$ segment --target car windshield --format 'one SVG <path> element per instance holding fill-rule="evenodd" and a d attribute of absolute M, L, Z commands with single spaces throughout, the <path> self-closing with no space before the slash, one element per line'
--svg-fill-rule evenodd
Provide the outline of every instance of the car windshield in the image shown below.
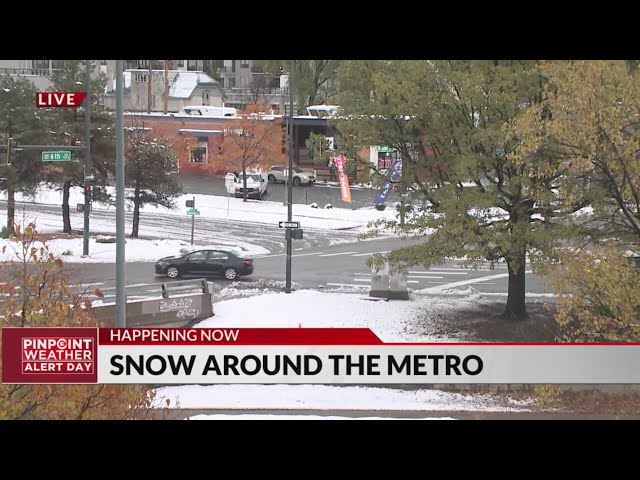
<path fill-rule="evenodd" d="M 298 167 L 294 167 L 293 170 L 294 172 L 299 173 L 304 173 L 304 171 Z"/>

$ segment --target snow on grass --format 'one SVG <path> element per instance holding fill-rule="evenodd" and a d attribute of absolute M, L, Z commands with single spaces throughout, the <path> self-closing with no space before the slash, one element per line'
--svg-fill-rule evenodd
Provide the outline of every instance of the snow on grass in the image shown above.
<path fill-rule="evenodd" d="M 159 388 L 153 404 L 159 408 L 166 407 L 169 399 L 168 408 L 195 409 L 217 409 L 221 410 L 242 409 L 312 410 L 397 411 L 528 411 L 520 402 L 507 402 L 488 395 L 469 395 L 432 389 L 408 390 L 389 388 L 353 386 L 303 385 L 190 385 Z"/>
<path fill-rule="evenodd" d="M 279 221 L 287 220 L 287 206 L 280 201 L 252 200 L 245 202 L 240 198 L 230 198 L 226 196 L 184 194 L 175 199 L 176 209 L 146 205 L 141 208 L 141 212 L 185 216 L 186 212 L 185 201 L 195 199 L 196 208 L 200 211 L 200 217 L 244 221 L 277 225 Z M 300 221 L 302 228 L 337 229 L 347 229 L 366 228 L 369 222 L 383 218 L 394 219 L 398 213 L 391 208 L 381 212 L 372 207 L 356 209 L 341 208 L 315 209 L 308 205 L 293 204 L 293 221 Z M 62 192 L 43 183 L 33 197 L 22 193 L 16 193 L 16 201 L 21 202 L 54 205 L 62 205 Z M 78 203 L 84 203 L 84 193 L 80 187 L 71 188 L 69 203 L 72 207 Z M 94 201 L 93 210 L 115 210 L 115 206 Z M 109 186 L 106 191 L 113 195 L 115 190 Z M 0 193 L 0 199 L 6 199 L 6 193 Z"/>
<path fill-rule="evenodd" d="M 188 420 L 456 420 L 455 418 L 449 417 L 434 417 L 412 418 L 371 417 L 351 417 L 337 416 L 305 415 L 263 414 L 237 414 L 233 415 L 219 414 L 210 415 L 202 414 L 189 417 Z"/>
<path fill-rule="evenodd" d="M 154 262 L 163 257 L 177 255 L 193 250 L 208 248 L 224 248 L 224 245 L 199 245 L 191 246 L 189 242 L 177 240 L 151 240 L 127 238 L 125 252 L 126 262 Z M 87 262 L 94 263 L 98 262 L 115 263 L 116 257 L 116 243 L 98 243 L 96 238 L 91 238 L 89 244 L 90 257 L 82 258 L 83 238 L 74 238 L 72 239 L 55 239 L 46 241 L 46 245 L 54 255 L 61 256 L 62 260 L 68 263 Z M 3 246 L 7 247 L 4 254 L 0 254 L 0 261 L 9 261 L 16 258 L 15 252 L 21 248 L 20 244 L 6 239 L 0 239 L 0 252 Z M 242 248 L 243 253 L 247 256 L 255 256 L 270 252 L 265 248 L 245 242 L 239 242 L 234 245 L 235 249 Z M 33 247 L 40 248 L 43 244 L 37 241 Z"/>

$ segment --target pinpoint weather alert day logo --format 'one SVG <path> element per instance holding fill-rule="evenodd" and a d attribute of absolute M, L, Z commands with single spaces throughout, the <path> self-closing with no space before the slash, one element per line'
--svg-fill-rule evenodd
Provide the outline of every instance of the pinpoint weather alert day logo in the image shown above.
<path fill-rule="evenodd" d="M 94 338 L 34 337 L 24 337 L 22 341 L 22 374 L 56 373 L 94 373 L 95 351 Z"/>
<path fill-rule="evenodd" d="M 97 353 L 98 349 L 98 328 L 28 328 L 6 327 L 2 329 L 2 383 L 46 384 L 83 383 L 96 383 L 98 367 Z"/>

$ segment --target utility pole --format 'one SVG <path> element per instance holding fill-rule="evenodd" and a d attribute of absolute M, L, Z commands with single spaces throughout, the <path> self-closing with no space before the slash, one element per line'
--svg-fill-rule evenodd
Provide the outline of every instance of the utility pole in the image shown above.
<path fill-rule="evenodd" d="M 293 178 L 293 157 L 294 153 L 293 128 L 293 84 L 295 65 L 295 60 L 291 60 L 291 69 L 289 77 L 290 100 L 289 123 L 289 141 L 288 164 L 287 187 L 288 211 L 287 218 L 288 222 L 292 222 L 292 200 L 293 192 L 292 188 Z M 292 229 L 286 227 L 285 231 L 286 237 L 286 284 L 285 293 L 291 293 L 291 279 L 292 245 Z"/>
<path fill-rule="evenodd" d="M 125 217 L 124 204 L 125 186 L 124 177 L 125 173 L 124 142 L 123 87 L 123 60 L 117 60 L 116 63 L 116 317 L 118 327 L 126 328 L 125 260 Z"/>
<path fill-rule="evenodd" d="M 168 76 L 169 60 L 164 60 L 164 94 L 163 98 L 164 102 L 164 114 L 168 114 L 168 95 L 169 93 Z"/>
<path fill-rule="evenodd" d="M 147 109 L 147 113 L 150 114 L 152 109 L 152 101 L 153 97 L 152 92 L 152 83 L 153 73 L 152 64 L 152 60 L 148 60 L 148 79 L 147 84 L 148 90 Z"/>
<path fill-rule="evenodd" d="M 401 195 L 400 206 L 400 225 L 403 226 L 405 225 L 405 197 L 406 191 L 404 179 L 405 169 L 405 159 L 404 155 L 402 156 L 401 167 L 400 186 L 399 190 Z"/>
<path fill-rule="evenodd" d="M 91 64 L 92 60 L 86 60 L 85 81 L 85 85 L 86 93 L 84 109 L 85 119 L 85 149 L 84 182 L 84 213 L 83 242 L 83 257 L 89 256 L 89 230 L 92 188 L 93 171 L 91 156 Z"/>

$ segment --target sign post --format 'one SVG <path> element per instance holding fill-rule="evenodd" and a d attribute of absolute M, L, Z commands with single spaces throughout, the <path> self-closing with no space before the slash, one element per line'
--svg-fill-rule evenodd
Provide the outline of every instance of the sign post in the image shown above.
<path fill-rule="evenodd" d="M 195 244 L 194 243 L 194 236 L 195 220 L 195 216 L 200 214 L 200 213 L 195 207 L 195 195 L 191 201 L 187 200 L 186 202 L 186 206 L 190 208 L 188 210 L 186 215 L 190 215 L 192 219 L 191 230 L 191 245 Z"/>
<path fill-rule="evenodd" d="M 231 173 L 228 173 L 225 177 L 225 186 L 227 194 L 228 202 L 227 214 L 229 217 L 230 205 L 230 197 L 232 193 L 235 194 L 235 186 L 236 178 L 235 174 Z"/>

